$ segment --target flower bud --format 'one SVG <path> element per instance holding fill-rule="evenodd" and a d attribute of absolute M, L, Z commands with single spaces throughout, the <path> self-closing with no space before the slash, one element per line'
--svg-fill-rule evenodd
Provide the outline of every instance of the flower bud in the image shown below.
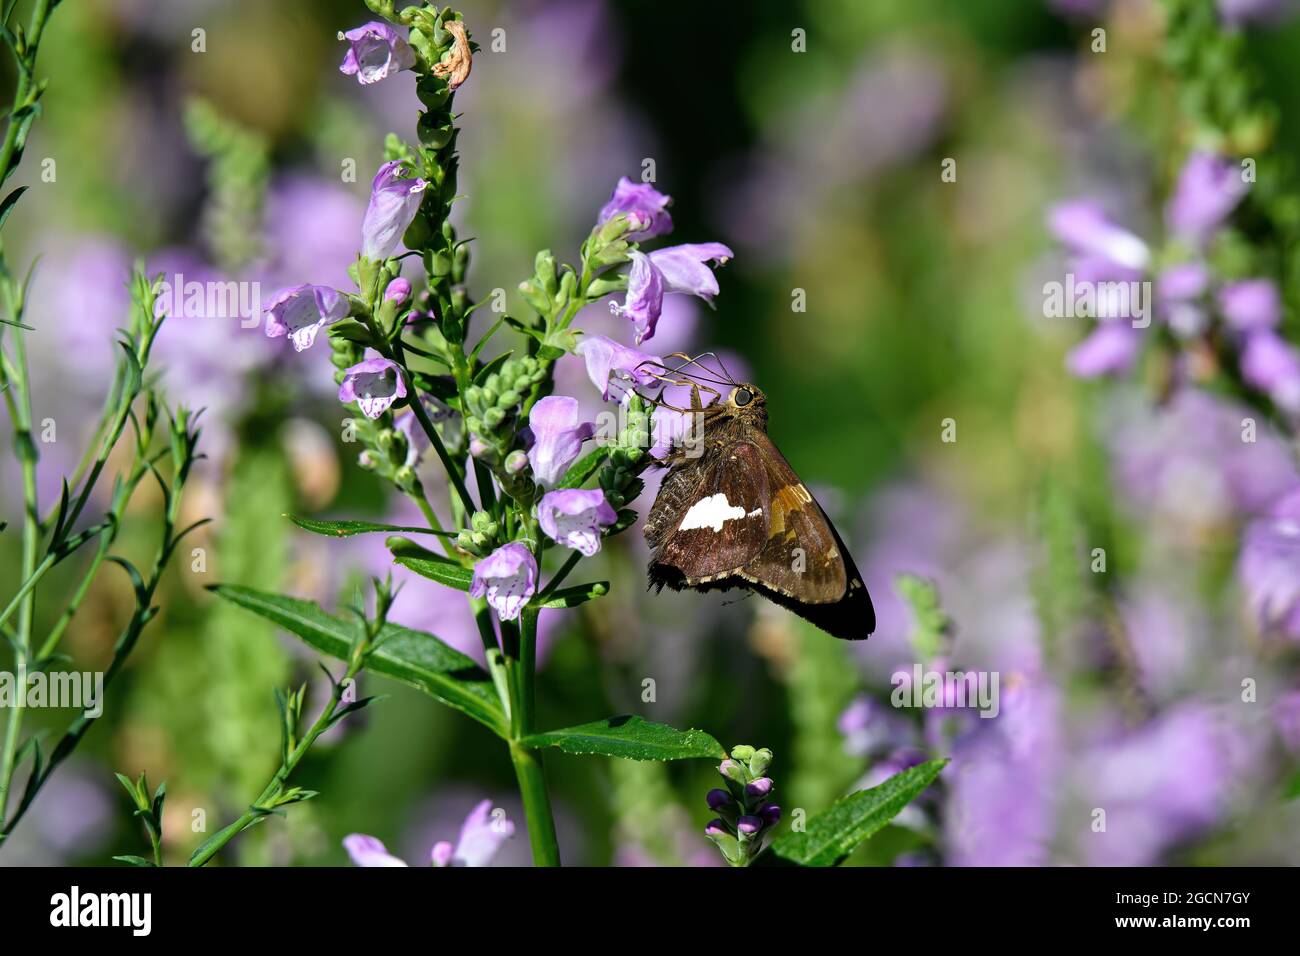
<path fill-rule="evenodd" d="M 767 797 L 773 788 L 773 781 L 767 777 L 761 777 L 747 784 L 745 788 L 745 793 L 747 797 L 757 799 Z"/>
<path fill-rule="evenodd" d="M 729 835 L 724 823 L 721 819 L 714 819 L 707 824 L 705 828 L 705 835 L 710 839 L 715 840 Z"/>
<path fill-rule="evenodd" d="M 749 768 L 751 772 L 756 778 L 764 775 L 771 764 L 773 759 L 773 754 L 771 750 L 766 748 L 762 748 L 754 753 L 749 760 Z"/>
<path fill-rule="evenodd" d="M 746 815 L 739 818 L 737 825 L 737 831 L 742 839 L 756 835 L 763 829 L 763 820 L 759 817 L 751 815 Z"/>
<path fill-rule="evenodd" d="M 746 776 L 746 772 L 742 765 L 736 761 L 731 759 L 726 759 L 720 764 L 718 769 L 720 774 L 724 777 L 742 785 L 748 782 Z"/>
<path fill-rule="evenodd" d="M 384 295 L 385 300 L 393 302 L 402 303 L 406 301 L 410 298 L 412 291 L 412 287 L 410 282 L 404 278 L 399 277 L 392 280 L 386 288 Z"/>
<path fill-rule="evenodd" d="M 472 435 L 470 441 L 469 446 L 470 454 L 475 458 L 485 458 L 489 456 L 492 450 L 490 445 L 477 435 Z"/>
<path fill-rule="evenodd" d="M 775 804 L 765 803 L 758 809 L 758 815 L 768 827 L 775 826 L 781 819 L 781 808 Z"/>
<path fill-rule="evenodd" d="M 523 450 L 516 449 L 508 454 L 505 459 L 504 464 L 505 470 L 511 474 L 518 474 L 524 470 L 528 465 L 528 460 L 527 455 Z"/>
<path fill-rule="evenodd" d="M 746 762 L 750 760 L 755 754 L 755 748 L 748 745 L 736 745 L 731 752 L 731 757 L 736 760 Z"/>
<path fill-rule="evenodd" d="M 710 809 L 717 811 L 722 809 L 731 803 L 731 796 L 727 791 L 719 788 L 716 788 L 709 791 L 706 795 L 706 801 Z"/>

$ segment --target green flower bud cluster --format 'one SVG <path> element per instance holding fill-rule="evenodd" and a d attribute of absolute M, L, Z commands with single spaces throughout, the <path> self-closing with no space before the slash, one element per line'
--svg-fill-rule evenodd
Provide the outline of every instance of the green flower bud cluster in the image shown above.
<path fill-rule="evenodd" d="M 780 808 L 770 801 L 775 786 L 767 773 L 773 759 L 772 750 L 737 744 L 718 769 L 725 782 L 725 789 L 711 789 L 706 798 L 708 805 L 718 816 L 706 826 L 705 834 L 720 850 L 731 866 L 747 866 L 758 856 L 770 840 L 781 815 Z"/>
<path fill-rule="evenodd" d="M 456 541 L 458 548 L 471 554 L 481 557 L 491 552 L 495 547 L 502 530 L 500 524 L 489 512 L 477 511 L 470 517 L 470 527 L 459 532 Z"/>
<path fill-rule="evenodd" d="M 577 277 L 571 266 L 565 265 L 559 266 L 550 250 L 543 250 L 536 255 L 534 276 L 518 284 L 518 288 L 525 301 L 549 324 L 562 314 L 577 295 Z"/>
<path fill-rule="evenodd" d="M 644 488 L 644 483 L 638 476 L 650 462 L 648 451 L 651 446 L 651 409 L 641 396 L 632 393 L 624 409 L 625 423 L 617 438 L 609 457 L 598 476 L 598 482 L 611 506 L 617 509 L 636 499 Z"/>
<path fill-rule="evenodd" d="M 547 368 L 545 364 L 530 356 L 507 358 L 497 370 L 488 374 L 480 384 L 475 384 L 466 389 L 464 396 L 466 426 L 472 434 L 479 437 L 489 448 L 488 460 L 492 464 L 499 464 L 509 451 L 515 437 L 514 422 L 520 405 L 536 386 L 547 378 Z"/>
<path fill-rule="evenodd" d="M 620 213 L 602 224 L 596 226 L 583 245 L 583 258 L 590 268 L 597 269 L 620 265 L 628 261 L 630 251 L 636 247 L 636 243 L 628 241 L 624 236 L 633 229 L 633 224 L 625 213 Z"/>

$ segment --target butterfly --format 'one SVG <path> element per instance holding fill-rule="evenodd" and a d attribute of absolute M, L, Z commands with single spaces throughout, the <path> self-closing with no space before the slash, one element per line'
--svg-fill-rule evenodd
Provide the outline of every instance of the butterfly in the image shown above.
<path fill-rule="evenodd" d="M 653 553 L 648 568 L 650 587 L 707 591 L 740 588 L 755 592 L 790 610 L 839 639 L 865 640 L 875 629 L 875 613 L 868 590 L 838 532 L 809 490 L 767 435 L 767 398 L 755 385 L 734 382 L 724 368 L 722 377 L 705 380 L 730 387 L 726 394 L 699 384 L 697 372 L 686 381 L 657 376 L 667 384 L 690 384 L 694 437 L 675 444 L 664 464 L 669 467 L 644 527 L 644 536 Z M 714 394 L 718 401 L 702 405 L 701 389 Z M 698 366 L 698 359 L 679 356 Z M 664 371 L 682 373 L 682 367 Z"/>

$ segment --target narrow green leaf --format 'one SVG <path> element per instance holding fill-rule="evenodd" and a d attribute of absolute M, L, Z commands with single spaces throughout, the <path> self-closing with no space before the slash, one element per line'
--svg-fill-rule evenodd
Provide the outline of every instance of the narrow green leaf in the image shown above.
<path fill-rule="evenodd" d="M 432 635 L 388 623 L 380 633 L 378 646 L 370 654 L 366 666 L 368 670 L 412 686 L 472 717 L 502 736 L 506 735 L 506 724 L 492 680 L 472 659 L 450 647 Z M 222 598 L 273 622 L 292 632 L 318 651 L 347 661 L 355 637 L 356 623 L 331 616 L 314 603 L 244 587 L 218 584 L 211 589 Z"/>
<path fill-rule="evenodd" d="M 408 526 L 402 526 L 354 520 L 309 519 L 293 515 L 285 515 L 296 525 L 306 531 L 321 535 L 337 537 L 348 537 L 359 534 L 373 532 L 429 534 L 446 537 L 454 537 L 456 532 L 437 531 L 427 528 Z"/>
<path fill-rule="evenodd" d="M 425 577 L 452 588 L 466 592 L 470 590 L 473 574 L 472 570 L 445 557 L 421 548 L 413 543 L 399 539 L 399 542 L 389 542 L 389 547 L 393 554 L 395 562 Z"/>
<path fill-rule="evenodd" d="M 608 457 L 610 452 L 610 446 L 601 445 L 582 457 L 569 468 L 558 485 L 561 489 L 579 488 L 597 471 Z"/>
<path fill-rule="evenodd" d="M 825 867 L 839 865 L 861 843 L 882 828 L 936 779 L 948 760 L 930 761 L 910 768 L 890 778 L 874 788 L 857 791 L 836 801 L 829 809 L 810 820 L 804 832 L 787 832 L 772 843 L 772 852 L 785 859 L 804 866 Z"/>
<path fill-rule="evenodd" d="M 683 731 L 633 715 L 621 715 L 587 724 L 541 733 L 525 738 L 524 743 L 532 747 L 556 747 L 567 753 L 581 755 L 599 755 L 638 760 L 667 760 L 697 758 L 722 760 L 727 755 L 718 741 L 705 732 L 694 729 Z"/>
<path fill-rule="evenodd" d="M 155 867 L 156 865 L 153 861 L 136 855 L 117 855 L 112 857 L 113 860 L 139 867 Z"/>
<path fill-rule="evenodd" d="M 609 592 L 609 582 L 602 581 L 559 589 L 548 597 L 545 601 L 534 606 L 541 608 L 571 608 L 604 595 Z"/>
<path fill-rule="evenodd" d="M 12 211 L 18 200 L 28 187 L 26 186 L 20 186 L 12 191 L 0 201 L 0 229 L 2 229 L 7 219 Z"/>

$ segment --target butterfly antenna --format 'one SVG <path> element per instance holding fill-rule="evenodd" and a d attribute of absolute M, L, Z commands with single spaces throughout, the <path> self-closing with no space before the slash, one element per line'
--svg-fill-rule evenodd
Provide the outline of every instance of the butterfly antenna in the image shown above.
<path fill-rule="evenodd" d="M 713 357 L 722 366 L 721 360 L 715 352 L 709 351 L 696 357 L 692 357 L 680 352 L 671 354 L 666 358 L 679 358 L 683 360 L 683 364 L 671 370 L 676 374 L 684 374 L 717 384 L 734 387 L 738 384 L 731 379 L 729 373 L 723 368 L 721 373 L 704 365 L 700 360 L 705 356 Z M 701 374 L 697 372 L 685 372 L 684 370 L 693 365 L 707 374 Z"/>

